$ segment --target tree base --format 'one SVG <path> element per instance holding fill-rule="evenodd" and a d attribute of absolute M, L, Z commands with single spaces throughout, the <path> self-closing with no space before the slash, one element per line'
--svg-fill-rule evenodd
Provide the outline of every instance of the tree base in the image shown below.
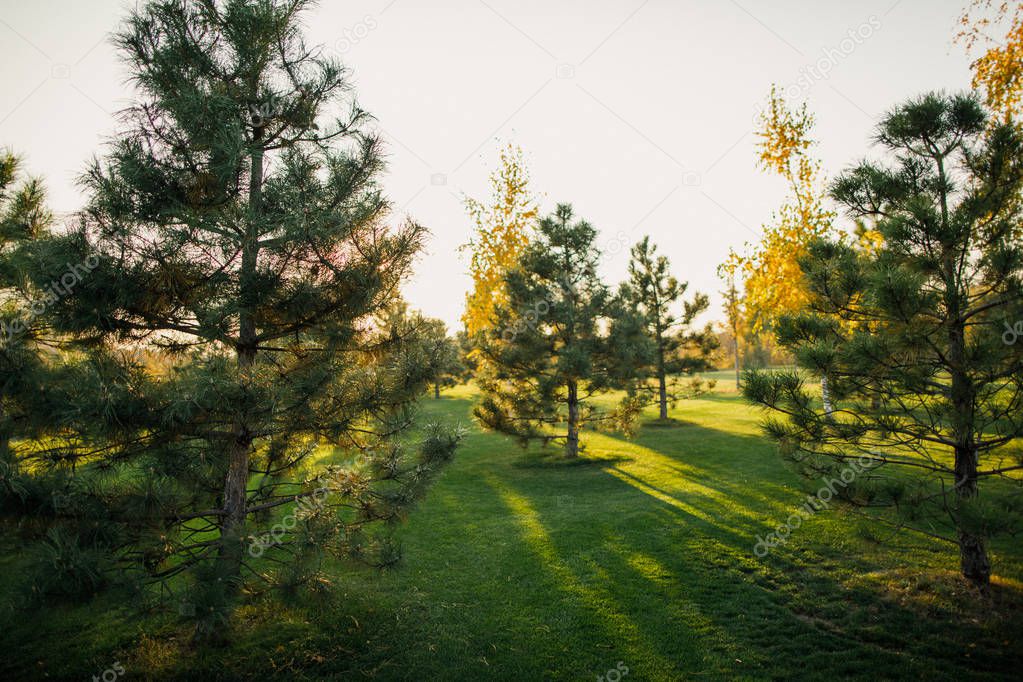
<path fill-rule="evenodd" d="M 962 575 L 982 591 L 986 591 L 990 584 L 990 564 L 982 538 L 966 533 L 960 533 L 958 540 L 960 552 Z"/>

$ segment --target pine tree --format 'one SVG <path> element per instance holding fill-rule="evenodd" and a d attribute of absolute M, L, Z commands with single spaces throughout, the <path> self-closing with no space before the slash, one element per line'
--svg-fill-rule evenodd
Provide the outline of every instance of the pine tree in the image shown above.
<path fill-rule="evenodd" d="M 883 241 L 872 250 L 837 241 L 817 241 L 801 264 L 811 294 L 808 311 L 784 319 L 778 335 L 804 368 L 831 377 L 835 409 L 831 421 L 805 389 L 799 374 L 747 373 L 745 391 L 749 399 L 789 417 L 767 422 L 768 432 L 811 471 L 834 474 L 837 467 L 856 458 L 871 470 L 847 488 L 851 501 L 874 506 L 890 504 L 905 512 L 907 525 L 926 526 L 925 533 L 950 520 L 949 536 L 958 544 L 962 575 L 984 587 L 991 574 L 985 539 L 999 530 L 1018 528 L 1021 502 L 1017 494 L 993 504 L 980 498 L 981 487 L 1022 468 L 1012 450 L 1023 431 L 1023 344 L 1015 343 L 1023 296 L 1023 253 L 1018 196 L 1023 184 L 1023 137 L 1009 125 L 999 125 L 985 136 L 986 114 L 972 96 L 930 94 L 895 108 L 879 125 L 877 137 L 895 163 L 891 166 L 864 162 L 843 174 L 832 186 L 832 195 L 853 217 L 875 222 Z"/>
<path fill-rule="evenodd" d="M 429 354 L 436 366 L 433 382 L 434 398 L 439 400 L 442 387 L 455 386 L 466 377 L 466 369 L 462 362 L 460 348 L 456 339 L 448 335 L 446 325 L 442 320 L 434 318 L 425 318 L 423 321 L 424 327 L 423 331 Z"/>
<path fill-rule="evenodd" d="M 566 458 L 579 456 L 581 429 L 603 425 L 626 427 L 640 409 L 637 401 L 626 399 L 616 411 L 602 413 L 593 407 L 590 398 L 626 384 L 626 373 L 620 372 L 619 356 L 627 350 L 610 342 L 609 331 L 613 298 L 596 273 L 600 254 L 595 246 L 596 230 L 585 221 L 574 221 L 572 206 L 560 204 L 554 213 L 538 222 L 536 238 L 526 247 L 517 265 L 505 278 L 508 303 L 496 307 L 494 327 L 482 337 L 480 349 L 486 363 L 477 377 L 483 396 L 474 413 L 484 426 L 516 437 L 524 447 L 531 441 L 563 442 Z"/>
<path fill-rule="evenodd" d="M 435 377 L 414 324 L 388 329 L 378 322 L 409 273 L 426 231 L 412 221 L 388 228 L 389 206 L 376 184 L 383 166 L 379 139 L 365 129 L 370 117 L 346 96 L 351 87 L 345 68 L 303 43 L 300 26 L 307 0 L 157 0 L 133 12 L 116 39 L 136 84 L 138 99 L 122 116 L 126 126 L 104 159 L 95 161 L 81 180 L 90 197 L 78 230 L 39 242 L 32 258 L 36 283 L 52 280 L 56 265 L 94 256 L 99 264 L 48 311 L 49 323 L 91 349 L 76 392 L 61 397 L 69 407 L 50 411 L 55 430 L 74 435 L 24 457 L 39 471 L 61 469 L 66 479 L 58 523 L 100 557 L 107 573 L 167 582 L 179 574 L 189 575 L 201 634 L 227 618 L 232 598 L 250 575 L 272 583 L 294 584 L 314 574 L 325 553 L 383 566 L 397 559 L 388 531 L 454 449 L 458 436 L 429 426 L 416 453 L 404 435 L 414 422 L 414 405 Z M 167 370 L 151 373 L 142 362 L 143 352 L 163 352 Z M 86 536 L 80 529 L 99 520 L 105 532 Z"/>
<path fill-rule="evenodd" d="M 32 306 L 33 296 L 20 272 L 16 256 L 19 246 L 44 236 L 53 218 L 45 207 L 45 193 L 40 179 L 23 177 L 21 160 L 11 152 L 0 152 L 0 500 L 0 509 L 9 507 L 18 495 L 15 487 L 17 460 L 10 447 L 13 437 L 31 434 L 29 423 L 33 417 L 32 398 L 45 367 L 36 313 Z"/>
<path fill-rule="evenodd" d="M 620 294 L 627 306 L 639 314 L 643 328 L 651 342 L 652 358 L 649 366 L 641 368 L 642 373 L 656 380 L 656 398 L 660 420 L 667 420 L 669 404 L 675 404 L 682 394 L 675 378 L 679 375 L 691 376 L 696 372 L 708 369 L 710 357 L 717 348 L 717 340 L 710 325 L 700 331 L 691 329 L 693 320 L 710 306 L 706 295 L 696 293 L 690 301 L 683 302 L 681 316 L 677 318 L 673 309 L 685 294 L 689 283 L 678 281 L 670 272 L 670 265 L 666 257 L 656 253 L 656 246 L 650 243 L 648 236 L 632 247 L 628 281 L 623 285 Z M 688 393 L 693 395 L 702 392 L 702 385 L 697 378 L 690 382 Z M 639 383 L 642 391 L 648 388 L 647 381 Z"/>
<path fill-rule="evenodd" d="M 420 311 L 411 311 L 406 301 L 398 296 L 390 303 L 381 316 L 381 323 L 386 332 L 394 338 L 417 342 L 420 346 L 416 352 L 421 356 L 421 362 L 430 376 L 435 398 L 439 398 L 441 388 L 454 385 L 468 378 L 460 348 L 456 339 L 449 337 L 444 323 L 441 319 L 425 317 Z"/>

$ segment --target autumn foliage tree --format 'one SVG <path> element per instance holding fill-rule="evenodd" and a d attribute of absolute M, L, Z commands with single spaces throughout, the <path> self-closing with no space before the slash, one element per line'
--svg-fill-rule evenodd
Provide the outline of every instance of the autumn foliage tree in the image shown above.
<path fill-rule="evenodd" d="M 960 29 L 955 38 L 969 51 L 983 44 L 987 48 L 972 64 L 973 74 L 972 86 L 981 93 L 989 109 L 995 112 L 997 120 L 1004 122 L 1018 117 L 1023 106 L 1023 3 L 1000 0 L 973 0 L 960 17 Z M 990 37 L 990 30 L 1004 26 L 1005 34 L 1001 40 Z"/>
<path fill-rule="evenodd" d="M 835 215 L 825 204 L 827 191 L 820 164 L 810 153 L 814 143 L 811 135 L 815 121 L 804 104 L 797 108 L 790 106 L 775 87 L 771 87 L 766 110 L 762 113 L 758 147 L 758 164 L 765 170 L 776 174 L 784 180 L 789 190 L 789 196 L 774 216 L 773 224 L 765 225 L 761 240 L 742 261 L 744 275 L 743 312 L 749 334 L 754 337 L 766 331 L 773 332 L 776 323 L 782 315 L 794 313 L 804 308 L 809 298 L 798 260 L 807 253 L 809 244 L 832 233 Z M 822 395 L 826 404 L 829 399 L 827 377 L 821 376 Z"/>
<path fill-rule="evenodd" d="M 538 214 L 535 200 L 529 188 L 529 178 L 521 149 L 509 144 L 500 151 L 499 167 L 489 177 L 491 197 L 484 201 L 467 198 L 465 204 L 474 225 L 472 237 L 466 247 L 470 254 L 469 271 L 473 285 L 467 296 L 463 322 L 470 339 L 493 326 L 495 308 L 508 302 L 504 278 L 528 245 Z"/>
<path fill-rule="evenodd" d="M 830 233 L 835 216 L 825 205 L 827 189 L 819 163 L 810 153 L 814 144 L 811 135 L 815 121 L 804 105 L 795 108 L 786 103 L 776 89 L 772 88 L 758 134 L 758 162 L 761 168 L 777 175 L 785 181 L 790 195 L 775 214 L 773 223 L 765 226 L 762 239 L 743 260 L 744 278 L 744 305 L 752 332 L 757 333 L 770 328 L 781 315 L 800 310 L 809 301 L 799 265 L 799 258 L 805 254 L 809 243 Z"/>

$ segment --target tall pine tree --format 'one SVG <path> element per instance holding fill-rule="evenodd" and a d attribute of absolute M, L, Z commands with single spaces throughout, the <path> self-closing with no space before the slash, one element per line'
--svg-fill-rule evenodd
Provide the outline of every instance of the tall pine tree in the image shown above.
<path fill-rule="evenodd" d="M 382 166 L 380 140 L 365 129 L 370 117 L 347 97 L 351 85 L 344 67 L 304 44 L 299 25 L 308 0 L 156 0 L 133 12 L 116 40 L 137 86 L 138 100 L 122 114 L 126 128 L 81 180 L 90 197 L 78 230 L 40 242 L 32 256 L 37 284 L 51 280 L 62 263 L 98 259 L 96 267 L 47 311 L 52 325 L 91 347 L 92 364 L 78 392 L 64 397 L 70 407 L 49 415 L 66 437 L 44 453 L 25 451 L 35 471 L 61 468 L 68 476 L 56 521 L 100 558 L 103 572 L 166 581 L 184 572 L 191 577 L 201 629 L 229 613 L 231 599 L 248 577 L 292 584 L 314 573 L 325 553 L 383 565 L 397 558 L 387 532 L 452 452 L 458 437 L 430 427 L 418 449 L 406 443 L 416 403 L 437 371 L 414 324 L 386 328 L 378 322 L 408 274 L 426 231 L 412 221 L 389 229 L 389 206 L 376 184 Z M 151 372 L 140 363 L 141 351 L 164 353 L 166 370 Z M 78 531 L 99 520 L 105 531 L 87 536 Z"/>

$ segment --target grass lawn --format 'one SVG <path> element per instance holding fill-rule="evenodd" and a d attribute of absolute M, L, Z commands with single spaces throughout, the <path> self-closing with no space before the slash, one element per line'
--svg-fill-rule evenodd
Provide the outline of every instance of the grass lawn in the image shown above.
<path fill-rule="evenodd" d="M 242 608 L 229 647 L 192 648 L 186 624 L 172 615 L 137 616 L 124 598 L 109 594 L 82 605 L 25 612 L 4 607 L 0 620 L 0 679 L 92 679 L 120 664 L 124 679 L 238 679 L 595 680 L 870 679 L 1017 679 L 1023 660 L 1023 547 L 1009 539 L 992 546 L 995 577 L 991 596 L 980 600 L 956 577 L 957 555 L 954 546 L 905 532 L 896 536 L 839 509 L 816 514 L 764 558 L 754 556 L 754 545 L 803 503 L 811 486 L 790 472 L 758 430 L 759 414 L 738 398 L 729 374 L 721 372 L 715 393 L 678 405 L 672 426 L 647 425 L 634 440 L 588 433 L 584 460 L 571 466 L 522 451 L 505 438 L 475 429 L 403 529 L 404 562 L 385 573 L 339 566 L 330 573 L 333 590 L 300 595 L 286 605 L 269 599 Z M 472 389 L 460 386 L 424 403 L 427 418 L 471 424 Z M 10 593 L 21 560 L 10 533 L 4 533 L 0 586 Z"/>

